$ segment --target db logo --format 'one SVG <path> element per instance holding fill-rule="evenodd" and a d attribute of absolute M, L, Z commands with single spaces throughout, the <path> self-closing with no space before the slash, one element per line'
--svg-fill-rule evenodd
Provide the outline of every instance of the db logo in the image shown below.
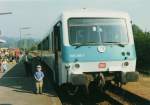
<path fill-rule="evenodd" d="M 106 48 L 105 46 L 98 46 L 98 51 L 101 53 L 105 52 Z"/>

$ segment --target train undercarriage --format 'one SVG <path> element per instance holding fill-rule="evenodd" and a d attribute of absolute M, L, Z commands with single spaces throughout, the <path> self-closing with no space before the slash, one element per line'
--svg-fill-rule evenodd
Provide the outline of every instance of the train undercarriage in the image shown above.
<path fill-rule="evenodd" d="M 129 82 L 133 82 L 137 81 L 139 76 L 138 72 L 125 72 L 127 73 L 122 72 L 118 71 L 120 72 L 100 72 L 92 73 L 76 74 L 72 74 L 71 77 L 71 82 L 73 83 L 68 83 L 61 85 L 64 86 L 68 93 L 71 94 L 76 94 L 76 93 L 80 87 L 85 88 L 83 89 L 87 94 L 91 94 L 94 91 L 100 92 L 102 93 L 109 88 L 110 85 L 113 84 L 119 87 L 120 87 L 125 84 Z"/>

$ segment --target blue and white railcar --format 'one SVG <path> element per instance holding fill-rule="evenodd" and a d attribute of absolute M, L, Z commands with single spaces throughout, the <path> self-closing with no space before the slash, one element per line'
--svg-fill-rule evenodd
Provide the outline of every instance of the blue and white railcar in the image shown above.
<path fill-rule="evenodd" d="M 45 62 L 51 67 L 54 75 L 54 81 L 60 85 L 67 83 L 70 83 L 74 85 L 89 85 L 91 81 L 99 80 L 101 84 L 112 80 L 121 84 L 129 82 L 136 81 L 138 77 L 138 73 L 135 71 L 136 63 L 136 55 L 133 36 L 132 29 L 131 20 L 128 14 L 123 12 L 105 11 L 94 11 L 83 10 L 79 11 L 69 11 L 63 12 L 57 22 L 54 26 L 50 36 L 51 50 L 50 60 Z"/>

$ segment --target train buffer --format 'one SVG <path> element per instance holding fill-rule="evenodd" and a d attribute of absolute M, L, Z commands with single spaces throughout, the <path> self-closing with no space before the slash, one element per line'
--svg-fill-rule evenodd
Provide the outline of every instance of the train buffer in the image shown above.
<path fill-rule="evenodd" d="M 42 94 L 35 94 L 34 92 L 35 88 L 34 81 L 33 77 L 26 77 L 25 74 L 24 65 L 22 64 L 15 64 L 17 65 L 11 64 L 10 69 L 5 73 L 0 73 L 0 105 L 61 105 L 61 103 L 54 89 L 48 80 L 44 86 L 44 93 Z"/>

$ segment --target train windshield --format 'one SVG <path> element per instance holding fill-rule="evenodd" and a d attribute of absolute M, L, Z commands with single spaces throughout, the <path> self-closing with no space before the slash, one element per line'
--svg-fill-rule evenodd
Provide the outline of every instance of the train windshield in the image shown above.
<path fill-rule="evenodd" d="M 95 18 L 91 19 L 87 18 L 70 18 L 68 21 L 69 39 L 71 45 L 99 45 L 103 43 L 104 44 L 123 44 L 127 44 L 128 42 L 128 37 L 126 23 L 125 19 L 113 19 L 109 18 L 103 19 L 105 18 L 99 19 Z"/>

